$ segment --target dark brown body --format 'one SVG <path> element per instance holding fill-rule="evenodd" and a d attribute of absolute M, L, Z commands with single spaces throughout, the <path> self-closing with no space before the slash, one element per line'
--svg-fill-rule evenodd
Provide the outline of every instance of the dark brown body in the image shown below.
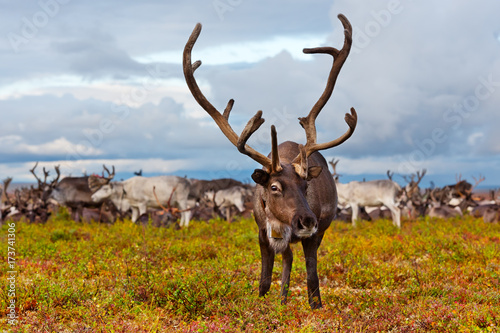
<path fill-rule="evenodd" d="M 83 177 L 66 177 L 61 180 L 52 192 L 51 197 L 56 200 L 60 204 L 70 208 L 72 217 L 75 221 L 80 221 L 82 218 L 84 208 L 100 208 L 102 204 L 93 202 L 91 198 L 92 194 L 88 184 L 88 175 Z"/>
<path fill-rule="evenodd" d="M 194 200 L 199 201 L 204 197 L 205 192 L 212 191 L 216 192 L 216 191 L 229 188 L 236 186 L 246 186 L 242 182 L 229 178 L 219 178 L 221 179 L 205 180 L 191 180 L 190 192 L 189 193 L 189 198 L 196 199 Z"/>
<path fill-rule="evenodd" d="M 312 308 L 322 307 L 321 302 L 317 269 L 317 250 L 327 229 L 334 217 L 337 206 L 337 196 L 335 184 L 328 170 L 327 163 L 321 154 L 316 152 L 311 155 L 308 160 L 309 167 L 318 166 L 322 167 L 322 171 L 317 177 L 307 181 L 299 177 L 291 166 L 291 162 L 299 153 L 299 147 L 296 143 L 287 141 L 278 146 L 280 161 L 283 169 L 279 174 L 270 174 L 270 180 L 264 185 L 257 184 L 254 199 L 254 214 L 259 230 L 259 241 L 262 259 L 262 268 L 259 289 L 260 296 L 265 295 L 270 288 L 275 256 L 276 252 L 281 252 L 283 257 L 282 288 L 281 292 L 282 302 L 285 302 L 288 291 L 293 255 L 289 244 L 301 241 L 303 247 L 306 263 L 309 302 Z M 269 214 L 264 207 L 271 207 L 275 210 L 274 214 L 281 223 L 290 225 L 292 231 L 289 239 L 279 240 L 288 243 L 276 246 L 275 240 L 270 237 L 268 228 Z M 302 238 L 297 235 L 299 222 L 293 222 L 298 214 L 305 216 L 314 215 L 317 225 L 317 231 L 308 237 Z M 281 204 L 262 203 L 268 200 L 269 188 L 274 179 L 279 179 L 283 185 L 283 193 L 286 193 Z"/>

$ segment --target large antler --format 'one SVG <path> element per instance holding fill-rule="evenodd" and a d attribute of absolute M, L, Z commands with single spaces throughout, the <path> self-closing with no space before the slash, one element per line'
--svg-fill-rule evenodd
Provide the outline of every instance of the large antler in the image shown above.
<path fill-rule="evenodd" d="M 56 176 L 50 183 L 51 184 L 47 184 L 47 180 L 50 173 L 50 172 L 45 169 L 45 167 L 44 166 L 42 170 L 44 175 L 44 179 L 43 181 L 36 175 L 35 170 L 38 165 L 38 161 L 37 161 L 33 168 L 29 170 L 33 175 L 37 181 L 38 183 L 38 189 L 41 190 L 45 191 L 46 190 L 45 186 L 49 185 L 49 188 L 54 188 L 57 184 L 58 181 L 60 177 L 60 171 L 59 166 L 55 166 Z"/>
<path fill-rule="evenodd" d="M 325 90 L 319 99 L 313 107 L 307 117 L 303 117 L 299 118 L 300 123 L 306 132 L 307 142 L 304 147 L 306 160 L 313 152 L 334 147 L 339 145 L 346 141 L 354 132 L 357 122 L 357 114 L 354 108 L 351 108 L 351 113 L 346 113 L 345 120 L 349 128 L 342 136 L 332 141 L 320 144 L 316 142 L 317 137 L 315 121 L 320 112 L 330 98 L 335 86 L 336 81 L 341 69 L 349 54 L 352 43 L 352 27 L 347 18 L 343 15 L 339 13 L 338 17 L 344 27 L 344 44 L 341 50 L 336 49 L 332 47 L 327 47 L 307 48 L 302 51 L 307 54 L 315 54 L 319 53 L 332 55 L 333 62 Z M 300 153 L 294 161 L 296 163 L 302 160 L 302 163 L 306 163 Z M 302 166 L 302 169 L 308 169 Z"/>
<path fill-rule="evenodd" d="M 407 191 L 409 195 L 411 195 L 416 191 L 418 190 L 418 186 L 421 181 L 425 175 L 426 173 L 426 169 L 422 169 L 422 172 L 418 171 L 417 171 L 416 175 L 415 174 L 411 174 L 411 176 L 410 180 L 405 176 L 402 177 L 408 182 L 408 189 Z M 418 178 L 416 182 L 415 180 L 415 176 Z"/>
<path fill-rule="evenodd" d="M 416 172 L 418 180 L 416 181 L 416 185 L 417 187 L 425 175 L 427 170 L 426 169 L 422 169 L 422 172 L 418 171 Z"/>
<path fill-rule="evenodd" d="M 45 178 L 43 182 L 42 181 L 37 175 L 36 176 L 35 170 L 38 164 L 38 161 L 37 161 L 33 168 L 29 170 L 33 175 L 37 181 L 39 189 L 42 189 L 43 186 L 46 182 L 48 175 L 48 171 L 47 173 L 44 167 L 43 171 L 45 175 Z"/>
<path fill-rule="evenodd" d="M 352 43 L 352 27 L 350 23 L 344 15 L 340 14 L 338 16 L 344 27 L 344 32 L 345 38 L 343 47 L 340 51 L 332 47 L 321 47 L 309 49 L 304 49 L 303 52 L 309 54 L 318 54 L 316 53 L 330 54 L 333 58 L 333 62 L 325 90 L 319 99 L 313 107 L 307 117 L 299 118 L 300 123 L 306 132 L 307 140 L 305 148 L 308 156 L 315 151 L 330 148 L 339 145 L 349 138 L 353 133 L 357 123 L 357 115 L 355 109 L 351 107 L 351 113 L 345 115 L 345 120 L 349 127 L 348 131 L 338 138 L 329 142 L 321 144 L 316 144 L 316 132 L 315 121 L 320 112 L 331 96 L 339 73 L 349 54 Z"/>
<path fill-rule="evenodd" d="M 222 115 L 206 98 L 201 91 L 194 77 L 194 71 L 201 66 L 201 61 L 199 60 L 192 64 L 191 53 L 195 43 L 200 34 L 202 26 L 199 22 L 195 27 L 185 46 L 183 53 L 183 69 L 186 82 L 193 96 L 201 107 L 211 116 L 225 136 L 237 147 L 240 152 L 250 157 L 271 171 L 273 171 L 273 165 L 279 165 L 279 162 L 273 163 L 271 159 L 264 155 L 256 151 L 248 145 L 246 143 L 250 136 L 263 124 L 262 111 L 260 110 L 250 119 L 240 136 L 237 135 L 228 123 L 228 119 L 234 103 L 234 99 L 230 99 Z"/>
<path fill-rule="evenodd" d="M 471 188 L 470 191 L 471 194 L 472 192 L 479 184 L 485 180 L 485 176 L 484 176 L 480 174 L 479 177 L 480 178 L 477 178 L 474 176 L 471 177 L 474 179 L 475 183 Z"/>
<path fill-rule="evenodd" d="M 58 165 L 54 167 L 57 176 L 51 181 L 50 187 L 53 188 L 56 186 L 59 180 L 60 176 L 60 166 Z"/>
<path fill-rule="evenodd" d="M 95 192 L 103 186 L 110 183 L 110 181 L 114 178 L 115 174 L 115 168 L 113 164 L 112 168 L 112 172 L 110 172 L 108 168 L 103 164 L 103 167 L 102 176 L 94 175 L 89 176 L 88 180 L 88 184 L 89 188 L 93 193 Z M 108 175 L 109 176 L 105 176 L 105 171 Z"/>
<path fill-rule="evenodd" d="M 108 184 L 114 177 L 115 175 L 115 168 L 113 164 L 112 167 L 112 172 L 110 172 L 108 168 L 103 164 L 103 167 L 102 178 L 107 181 Z M 108 175 L 107 177 L 103 175 L 105 171 Z"/>

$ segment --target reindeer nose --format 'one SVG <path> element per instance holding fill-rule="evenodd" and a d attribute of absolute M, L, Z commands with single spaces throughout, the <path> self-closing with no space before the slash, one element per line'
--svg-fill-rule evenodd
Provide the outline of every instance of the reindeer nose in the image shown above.
<path fill-rule="evenodd" d="M 300 216 L 298 219 L 297 228 L 300 230 L 306 229 L 310 230 L 316 228 L 317 228 L 318 224 L 317 219 L 314 215 L 306 215 L 304 216 Z"/>

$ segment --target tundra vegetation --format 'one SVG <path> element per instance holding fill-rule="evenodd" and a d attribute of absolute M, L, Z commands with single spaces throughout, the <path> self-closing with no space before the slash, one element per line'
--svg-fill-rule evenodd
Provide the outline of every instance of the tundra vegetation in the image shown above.
<path fill-rule="evenodd" d="M 257 297 L 260 262 L 257 227 L 253 218 L 236 220 L 230 223 L 220 219 L 193 221 L 187 229 L 160 228 L 147 224 L 135 224 L 127 219 L 111 224 L 74 222 L 66 208 L 62 207 L 43 224 L 22 221 L 16 222 L 16 308 L 19 320 L 16 326 L 7 324 L 7 222 L 2 226 L 0 237 L 0 253 L 5 264 L 0 272 L 2 287 L 0 295 L 0 331 L 13 332 L 293 332 L 499 332 L 500 325 L 500 225 L 469 216 L 446 219 L 422 217 L 412 221 L 405 220 L 400 230 L 385 219 L 361 223 L 354 229 L 350 223 L 335 220 L 326 232 L 318 256 L 318 268 L 322 293 L 323 308 L 311 312 L 306 293 L 306 269 L 302 252 L 295 250 L 297 259 L 292 271 L 287 305 L 280 304 L 281 256 L 277 256 L 271 289 L 266 297 Z"/>

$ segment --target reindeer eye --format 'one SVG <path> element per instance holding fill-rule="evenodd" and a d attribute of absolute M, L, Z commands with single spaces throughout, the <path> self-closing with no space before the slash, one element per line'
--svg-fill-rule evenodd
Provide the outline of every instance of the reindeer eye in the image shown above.
<path fill-rule="evenodd" d="M 272 185 L 271 188 L 272 191 L 278 191 L 279 189 L 277 185 Z"/>

